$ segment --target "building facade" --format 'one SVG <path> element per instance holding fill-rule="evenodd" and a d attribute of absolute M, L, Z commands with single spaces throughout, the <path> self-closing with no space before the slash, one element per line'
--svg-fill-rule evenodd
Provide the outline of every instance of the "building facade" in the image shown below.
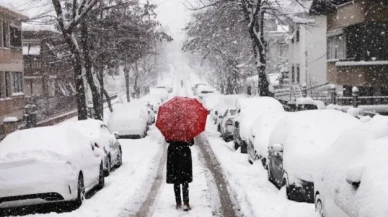
<path fill-rule="evenodd" d="M 370 0 L 366 1 L 356 0 L 352 1 L 348 0 L 341 0 L 321 1 L 315 0 L 311 9 L 311 14 L 327 15 L 327 53 L 328 57 L 327 64 L 327 75 L 329 83 L 343 85 L 343 96 L 350 96 L 353 85 L 358 87 L 360 96 L 388 96 L 388 60 L 388 2 L 384 0 Z"/>
<path fill-rule="evenodd" d="M 0 5 L 0 126 L 0 134 L 4 134 L 3 122 L 4 118 L 11 117 L 16 117 L 20 122 L 23 118 L 24 106 L 24 96 L 23 63 L 21 32 L 21 20 L 27 17 Z"/>
<path fill-rule="evenodd" d="M 50 27 L 45 28 L 41 27 L 27 26 L 23 32 L 23 39 L 22 43 L 23 52 L 25 77 L 24 78 L 26 99 L 31 103 L 36 104 L 38 112 L 38 121 L 65 112 L 72 110 L 76 107 L 75 94 L 74 76 L 72 72 L 72 66 L 68 58 L 67 51 L 67 47 L 60 41 L 61 35 Z"/>
<path fill-rule="evenodd" d="M 294 19 L 290 26 L 289 31 L 291 35 L 288 39 L 289 47 L 289 55 L 288 59 L 289 63 L 289 81 L 291 85 L 301 85 L 306 84 L 308 88 L 312 88 L 323 85 L 327 83 L 326 62 L 326 17 L 319 15 L 310 15 L 306 12 L 296 14 Z"/>

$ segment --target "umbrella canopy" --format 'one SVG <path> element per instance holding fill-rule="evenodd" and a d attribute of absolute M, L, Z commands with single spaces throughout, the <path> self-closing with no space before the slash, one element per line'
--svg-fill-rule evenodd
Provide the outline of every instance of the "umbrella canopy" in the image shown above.
<path fill-rule="evenodd" d="M 159 107 L 156 126 L 161 132 L 164 136 L 166 141 L 180 141 L 189 142 L 196 136 L 205 130 L 206 121 L 208 112 L 197 99 L 184 97 L 175 97 Z"/>

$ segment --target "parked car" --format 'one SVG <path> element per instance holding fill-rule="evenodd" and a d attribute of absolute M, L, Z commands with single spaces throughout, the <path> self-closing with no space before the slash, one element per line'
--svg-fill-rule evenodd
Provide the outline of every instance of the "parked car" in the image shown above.
<path fill-rule="evenodd" d="M 271 97 L 251 97 L 253 98 L 239 99 L 236 105 L 237 113 L 234 124 L 235 127 L 234 132 L 234 146 L 236 150 L 241 146 L 241 153 L 247 153 L 247 148 L 249 139 L 252 135 L 251 132 L 252 128 L 251 128 L 254 122 L 260 115 L 264 115 L 268 113 L 276 112 L 280 112 L 284 111 L 283 107 L 281 103 L 275 99 Z"/>
<path fill-rule="evenodd" d="M 104 172 L 106 176 L 109 176 L 111 172 L 114 167 L 120 167 L 122 163 L 122 150 L 121 146 L 116 137 L 108 128 L 102 121 L 92 119 L 74 122 L 71 122 L 66 126 L 74 128 L 78 130 L 88 139 L 90 143 L 98 147 L 104 151 Z"/>
<path fill-rule="evenodd" d="M 147 120 L 148 122 L 148 115 L 145 111 L 143 107 L 139 106 L 138 103 L 133 103 L 129 103 L 123 104 L 115 108 L 108 121 L 108 128 L 117 135 L 117 138 L 143 138 L 147 135 L 148 127 Z"/>
<path fill-rule="evenodd" d="M 159 98 L 162 102 L 165 102 L 168 98 L 169 94 L 168 96 L 168 91 L 166 89 L 162 88 L 151 88 L 150 91 L 150 95 L 152 95 Z"/>
<path fill-rule="evenodd" d="M 195 95 L 199 94 L 197 92 L 197 88 L 201 86 L 208 86 L 206 84 L 202 83 L 196 83 L 192 88 L 193 94 Z"/>
<path fill-rule="evenodd" d="M 202 103 L 203 105 L 209 112 L 212 111 L 217 104 L 223 96 L 224 95 L 222 95 L 218 93 L 211 93 L 213 94 L 209 94 L 205 95 L 203 99 L 202 98 Z"/>
<path fill-rule="evenodd" d="M 388 201 L 388 192 L 386 188 L 388 184 L 388 118 L 386 117 L 377 115 L 371 120 L 343 133 L 336 141 L 322 156 L 319 161 L 320 165 L 316 171 L 314 178 L 315 203 L 316 209 L 320 216 L 333 217 L 384 217 L 388 215 L 388 207 L 385 201 Z"/>
<path fill-rule="evenodd" d="M 220 129 L 220 127 L 218 127 L 222 119 L 222 117 L 225 113 L 227 109 L 231 109 L 236 108 L 236 104 L 238 99 L 247 98 L 245 95 L 239 94 L 236 94 L 232 95 L 221 95 L 221 96 L 217 104 L 211 111 L 210 113 L 212 118 L 218 129 Z"/>
<path fill-rule="evenodd" d="M 286 193 L 288 199 L 300 202 L 305 202 L 314 203 L 314 192 L 313 175 L 316 168 L 317 158 L 345 131 L 362 123 L 352 116 L 342 112 L 333 110 L 313 110 L 311 111 L 303 111 L 288 114 L 279 121 L 271 133 L 268 151 L 268 179 L 279 188 L 286 186 Z"/>
<path fill-rule="evenodd" d="M 30 205 L 69 201 L 81 206 L 85 197 L 85 193 L 96 187 L 100 188 L 104 187 L 103 157 L 103 152 L 94 144 L 90 144 L 88 140 L 78 130 L 59 126 L 51 126 L 17 131 L 7 136 L 0 144 L 0 208 L 7 208 Z"/>
<path fill-rule="evenodd" d="M 221 133 L 221 137 L 222 137 L 224 141 L 228 142 L 233 140 L 234 130 L 234 119 L 236 116 L 237 112 L 236 108 L 228 108 L 222 116 L 220 123 L 218 126 L 219 128 L 219 132 Z"/>
<path fill-rule="evenodd" d="M 208 95 L 217 93 L 217 91 L 213 88 L 209 86 L 199 86 L 196 90 L 197 95 L 201 102 L 203 102 L 204 98 Z"/>
<path fill-rule="evenodd" d="M 172 89 L 173 90 L 171 86 L 165 85 L 159 85 L 157 86 L 156 87 L 156 88 L 163 89 L 167 90 L 168 93 L 172 93 Z"/>
<path fill-rule="evenodd" d="M 267 168 L 268 151 L 268 147 L 271 134 L 277 124 L 282 118 L 288 114 L 287 112 L 274 112 L 261 116 L 256 120 L 252 126 L 252 135 L 249 139 L 248 148 L 247 153 L 248 151 L 248 159 L 249 163 L 253 164 L 253 162 L 257 160 L 261 160 L 263 167 Z"/>

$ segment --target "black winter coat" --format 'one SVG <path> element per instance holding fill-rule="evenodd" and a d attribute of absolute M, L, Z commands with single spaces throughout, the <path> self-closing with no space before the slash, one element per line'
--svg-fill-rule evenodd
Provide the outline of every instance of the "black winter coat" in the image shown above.
<path fill-rule="evenodd" d="M 193 178 L 192 171 L 192 160 L 190 146 L 194 145 L 194 141 L 189 143 L 185 142 L 167 141 L 169 145 L 167 153 L 167 174 L 166 178 L 167 183 L 172 184 L 179 184 L 188 183 L 192 182 Z"/>

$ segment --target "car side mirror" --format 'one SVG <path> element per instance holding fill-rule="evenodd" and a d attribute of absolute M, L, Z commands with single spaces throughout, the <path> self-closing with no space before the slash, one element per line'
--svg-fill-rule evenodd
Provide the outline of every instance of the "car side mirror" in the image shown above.
<path fill-rule="evenodd" d="M 347 183 L 356 187 L 357 187 L 361 184 L 361 180 L 363 173 L 364 168 L 363 167 L 355 166 L 350 168 L 346 171 L 346 181 Z"/>
<path fill-rule="evenodd" d="M 113 132 L 113 136 L 114 135 L 116 139 L 119 139 L 119 133 L 117 132 Z"/>

